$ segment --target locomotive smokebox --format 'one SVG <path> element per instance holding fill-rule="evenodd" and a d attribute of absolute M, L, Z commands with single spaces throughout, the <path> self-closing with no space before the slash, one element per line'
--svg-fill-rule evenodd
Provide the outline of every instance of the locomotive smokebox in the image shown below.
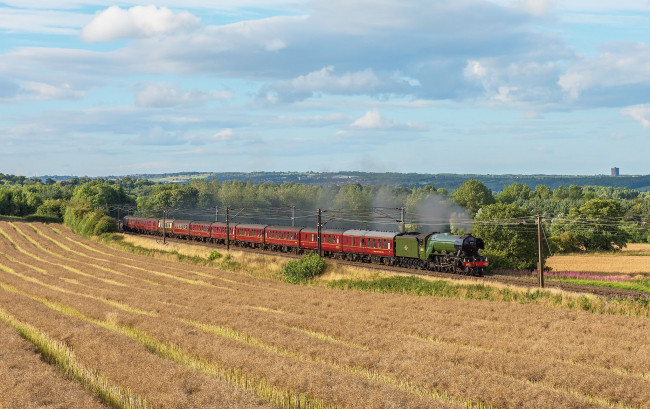
<path fill-rule="evenodd" d="M 469 235 L 464 237 L 462 248 L 466 255 L 475 254 L 481 249 L 484 249 L 484 243 L 482 239 L 478 238 Z"/>

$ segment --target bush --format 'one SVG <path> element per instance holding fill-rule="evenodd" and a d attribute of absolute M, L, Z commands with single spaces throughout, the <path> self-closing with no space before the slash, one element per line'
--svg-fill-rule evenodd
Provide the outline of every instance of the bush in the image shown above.
<path fill-rule="evenodd" d="M 209 261 L 213 261 L 218 259 L 222 257 L 222 254 L 215 250 L 214 250 L 209 254 L 208 259 Z"/>
<path fill-rule="evenodd" d="M 284 276 L 286 282 L 296 284 L 312 279 L 317 276 L 322 274 L 326 268 L 326 263 L 324 258 L 315 253 L 310 253 L 297 260 L 288 262 L 283 268 L 281 272 Z"/>
<path fill-rule="evenodd" d="M 579 239 L 573 232 L 565 231 L 558 235 L 551 238 L 551 242 L 553 245 L 555 252 L 562 253 L 573 253 L 578 252 L 584 250 Z"/>
<path fill-rule="evenodd" d="M 93 235 L 97 235 L 110 232 L 114 232 L 118 229 L 115 220 L 100 210 L 93 210 L 92 206 L 88 201 L 81 199 L 71 200 L 66 208 L 64 218 L 64 223 L 77 233 L 87 237 Z"/>
<path fill-rule="evenodd" d="M 65 211 L 66 202 L 60 199 L 48 199 L 39 206 L 35 214 L 35 215 L 40 216 L 51 218 L 58 220 L 59 222 L 63 220 L 63 216 Z"/>
<path fill-rule="evenodd" d="M 102 216 L 99 220 L 95 225 L 93 231 L 93 235 L 97 236 L 106 233 L 112 233 L 117 231 L 117 226 L 115 221 L 112 217 L 108 216 Z"/>

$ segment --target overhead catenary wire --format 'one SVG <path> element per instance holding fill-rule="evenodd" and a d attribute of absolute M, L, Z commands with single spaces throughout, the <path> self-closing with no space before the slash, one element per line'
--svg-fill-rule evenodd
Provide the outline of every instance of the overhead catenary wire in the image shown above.
<path fill-rule="evenodd" d="M 399 223 L 405 222 L 422 226 L 448 226 L 453 225 L 494 226 L 524 233 L 535 233 L 535 216 L 518 217 L 514 218 L 474 219 L 467 216 L 434 217 L 418 212 L 406 212 L 403 220 L 400 214 L 401 208 L 385 207 L 374 207 L 361 211 L 347 208 L 323 209 L 323 215 L 331 215 L 325 223 L 354 224 L 399 230 Z M 554 235 L 566 231 L 578 233 L 588 233 L 616 238 L 625 237 L 631 232 L 641 232 L 648 231 L 648 224 L 643 224 L 644 216 L 637 213 L 619 217 L 589 218 L 585 217 L 571 218 L 565 215 L 544 217 L 544 222 Z M 291 223 L 291 207 L 267 207 L 265 208 L 230 208 L 237 219 L 252 222 L 282 225 Z M 170 219 L 184 219 L 202 221 L 214 221 L 214 207 L 167 207 L 167 214 Z M 301 224 L 310 225 L 317 215 L 317 209 L 303 209 L 295 208 L 293 218 Z M 131 205 L 108 205 L 107 209 L 124 211 L 124 214 L 134 214 L 138 207 Z M 160 213 L 163 209 L 163 205 L 150 210 Z M 549 247 L 548 240 L 545 227 L 545 238 Z"/>

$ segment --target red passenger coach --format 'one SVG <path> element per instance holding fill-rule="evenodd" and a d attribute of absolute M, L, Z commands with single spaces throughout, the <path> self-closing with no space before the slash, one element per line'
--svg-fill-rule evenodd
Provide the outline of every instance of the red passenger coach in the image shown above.
<path fill-rule="evenodd" d="M 342 229 L 321 229 L 321 249 L 325 252 L 339 253 L 343 250 L 342 243 L 343 233 L 346 231 Z M 301 243 L 300 248 L 318 250 L 318 230 L 315 228 L 303 228 L 300 233 Z"/>
<path fill-rule="evenodd" d="M 158 219 L 148 218 L 140 218 L 141 225 L 141 229 L 142 229 L 150 233 L 150 234 L 155 232 L 159 229 L 157 229 L 158 225 Z"/>
<path fill-rule="evenodd" d="M 210 238 L 211 234 L 211 229 L 212 223 L 206 222 L 191 222 L 189 225 L 189 232 L 190 236 L 196 240 L 201 240 L 205 241 L 205 240 Z"/>
<path fill-rule="evenodd" d="M 127 231 L 132 231 L 149 234 L 154 234 L 158 229 L 158 219 L 148 218 L 142 218 L 130 216 L 126 216 L 124 219 L 123 228 Z"/>
<path fill-rule="evenodd" d="M 227 236 L 227 228 L 228 224 L 224 222 L 217 222 L 211 224 L 211 233 L 210 237 L 215 241 L 219 243 L 225 243 Z M 238 226 L 238 223 L 230 223 L 229 226 L 230 233 L 229 234 L 229 240 L 235 240 L 236 227 Z"/>
<path fill-rule="evenodd" d="M 127 231 L 131 231 L 136 229 L 136 223 L 137 219 L 131 216 L 125 216 L 123 219 L 123 229 Z"/>
<path fill-rule="evenodd" d="M 188 238 L 190 234 L 189 230 L 189 226 L 192 221 L 182 220 L 174 220 L 172 224 L 172 236 L 180 238 Z"/>
<path fill-rule="evenodd" d="M 264 232 L 266 225 L 256 224 L 237 224 L 235 231 L 235 238 L 242 246 L 247 247 L 262 247 L 264 240 Z"/>
<path fill-rule="evenodd" d="M 265 235 L 265 242 L 271 250 L 287 251 L 291 249 L 298 249 L 300 246 L 300 232 L 303 228 L 302 227 L 280 226 L 266 226 Z"/>
<path fill-rule="evenodd" d="M 378 257 L 394 257 L 394 238 L 399 233 L 393 232 L 365 231 L 364 230 L 346 230 L 343 235 L 343 252 L 360 254 L 365 256 Z"/>

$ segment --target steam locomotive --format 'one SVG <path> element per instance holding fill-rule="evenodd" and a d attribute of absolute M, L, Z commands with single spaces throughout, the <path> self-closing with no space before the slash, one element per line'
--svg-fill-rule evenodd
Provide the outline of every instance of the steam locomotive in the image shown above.
<path fill-rule="evenodd" d="M 411 232 L 407 233 L 361 230 L 321 229 L 321 250 L 324 256 L 339 259 L 466 275 L 481 276 L 489 263 L 487 259 L 479 254 L 479 250 L 484 249 L 484 241 L 471 235 L 454 235 L 436 232 L 424 233 Z M 190 221 L 186 220 L 171 220 L 126 216 L 123 220 L 123 229 L 128 232 L 162 236 L 222 244 L 231 244 L 235 246 L 301 254 L 318 249 L 318 230 L 315 228 L 236 223 Z"/>

